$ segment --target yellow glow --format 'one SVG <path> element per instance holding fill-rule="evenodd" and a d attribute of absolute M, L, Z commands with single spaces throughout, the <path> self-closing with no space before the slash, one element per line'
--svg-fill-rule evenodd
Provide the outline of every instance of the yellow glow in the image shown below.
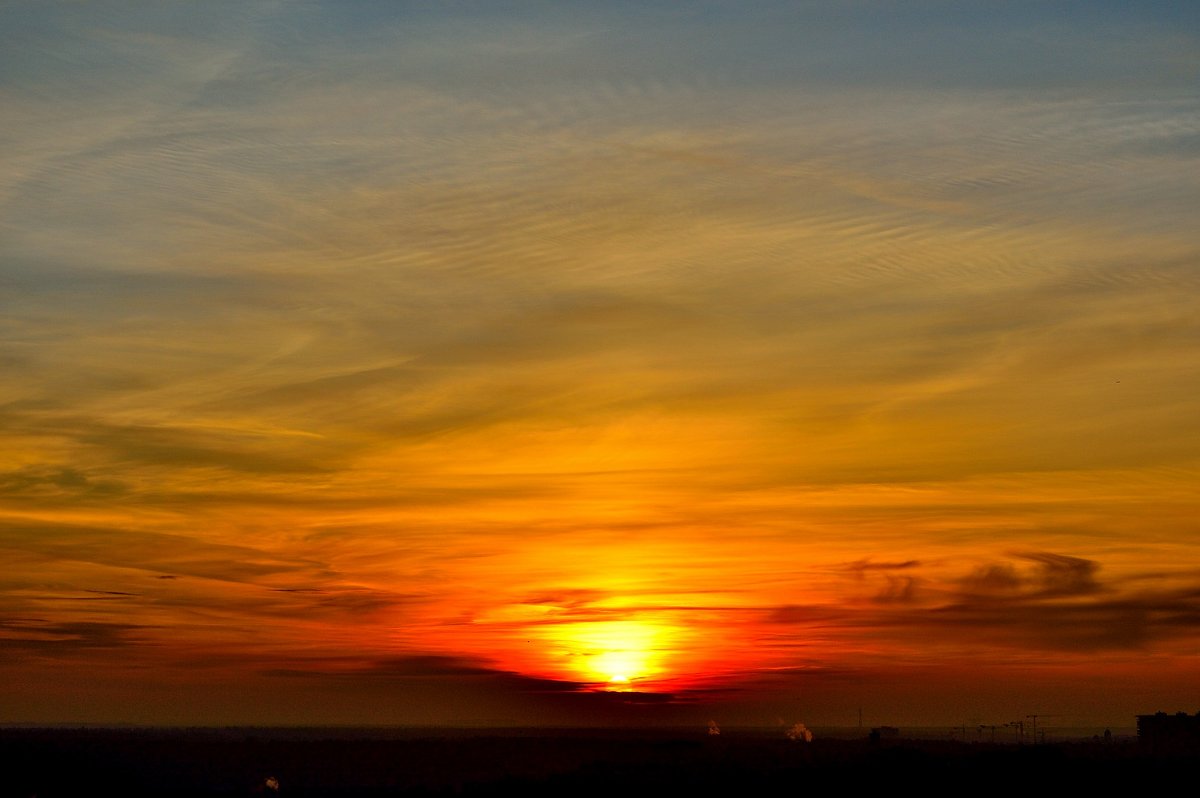
<path fill-rule="evenodd" d="M 610 689 L 629 689 L 636 684 L 654 681 L 667 675 L 666 641 L 671 637 L 669 628 L 641 620 L 566 623 L 551 627 L 552 640 L 561 655 L 561 661 L 574 677 L 590 683 L 604 684 Z"/>

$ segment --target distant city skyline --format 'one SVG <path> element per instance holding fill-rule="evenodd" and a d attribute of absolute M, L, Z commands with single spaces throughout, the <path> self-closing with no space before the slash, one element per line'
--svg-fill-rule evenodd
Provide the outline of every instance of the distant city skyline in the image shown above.
<path fill-rule="evenodd" d="M 8 2 L 0 10 L 0 558 L 0 723 L 535 725 L 856 726 L 1002 724 L 1035 714 L 1058 726 L 1131 728 L 1138 714 L 1200 710 L 1200 271 L 1200 7 L 1182 3 L 1039 2 L 357 3 L 252 1 L 231 3 Z"/>

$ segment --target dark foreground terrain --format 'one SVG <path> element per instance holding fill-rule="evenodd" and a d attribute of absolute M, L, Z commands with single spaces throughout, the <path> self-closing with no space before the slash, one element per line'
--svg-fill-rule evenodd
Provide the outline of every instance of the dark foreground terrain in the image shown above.
<path fill-rule="evenodd" d="M 819 739 L 806 743 L 761 734 L 706 736 L 702 733 L 562 731 L 530 732 L 448 732 L 238 729 L 166 730 L 140 729 L 11 729 L 0 729 L 0 795 L 45 798 L 92 795 L 233 796 L 579 796 L 812 794 L 818 791 L 894 790 L 929 795 L 999 794 L 1008 788 L 1027 795 L 1059 790 L 1113 794 L 1118 790 L 1142 791 L 1173 783 L 1195 785 L 1200 758 L 1196 752 L 1150 752 L 1134 742 L 1109 743 L 1077 742 L 1031 745 L 892 740 L 883 741 Z"/>

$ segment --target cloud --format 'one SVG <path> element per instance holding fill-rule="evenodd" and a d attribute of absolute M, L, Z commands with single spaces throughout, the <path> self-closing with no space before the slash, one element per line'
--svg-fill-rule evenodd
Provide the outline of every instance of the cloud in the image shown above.
<path fill-rule="evenodd" d="M 885 572 L 887 582 L 869 599 L 834 607 L 818 605 L 780 606 L 764 614 L 765 623 L 796 629 L 770 639 L 773 649 L 820 664 L 821 648 L 861 644 L 864 640 L 887 641 L 908 648 L 912 640 L 920 643 L 907 654 L 919 660 L 935 657 L 971 661 L 982 652 L 993 658 L 1002 650 L 1023 656 L 1167 650 L 1200 637 L 1200 584 L 1192 572 L 1156 573 L 1148 590 L 1142 577 L 1101 579 L 1100 562 L 1077 556 L 1041 551 L 1014 553 L 1008 561 L 980 564 L 964 576 L 946 578 L 941 567 L 918 577 Z"/>
<path fill-rule="evenodd" d="M 864 573 L 870 571 L 882 571 L 905 570 L 919 567 L 922 563 L 918 560 L 908 560 L 897 562 L 875 562 L 865 557 L 864 559 L 849 563 L 844 564 L 842 568 L 847 571 L 860 573 Z"/>
<path fill-rule="evenodd" d="M 918 581 L 915 577 L 903 576 L 898 577 L 889 575 L 887 579 L 887 585 L 874 597 L 875 601 L 883 603 L 910 603 L 916 600 Z"/>
<path fill-rule="evenodd" d="M 964 592 L 971 595 L 980 594 L 988 595 L 1001 594 L 1016 594 L 1021 588 L 1024 583 L 1014 567 L 1007 563 L 980 566 L 970 575 L 962 579 L 960 583 Z"/>
<path fill-rule="evenodd" d="M 966 595 L 1004 596 L 1029 599 L 1080 596 L 1085 596 L 1099 592 L 1103 589 L 1096 577 L 1100 564 L 1091 560 L 1048 552 L 1028 552 L 1012 555 L 1022 560 L 1033 563 L 1037 566 L 1033 573 L 1021 572 L 1011 563 L 998 563 L 980 566 L 971 574 L 959 582 Z"/>
<path fill-rule="evenodd" d="M 108 500 L 128 492 L 130 486 L 118 480 L 95 477 L 76 468 L 35 465 L 0 474 L 0 496 L 9 501 L 24 501 L 35 502 L 83 500 Z"/>
<path fill-rule="evenodd" d="M 850 614 L 847 610 L 835 607 L 825 606 L 787 605 L 769 610 L 766 614 L 766 622 L 776 624 L 826 624 L 835 623 L 846 618 Z"/>
<path fill-rule="evenodd" d="M 281 556 L 255 547 L 212 543 L 188 536 L 145 531 L 124 527 L 104 527 L 5 519 L 0 519 L 0 548 L 33 553 L 46 558 L 89 562 L 97 564 L 200 577 L 231 582 L 249 582 L 273 575 L 312 571 L 318 564 L 287 555 Z"/>
<path fill-rule="evenodd" d="M 297 600 L 273 608 L 267 605 L 262 608 L 264 612 L 289 617 L 299 613 L 316 617 L 340 617 L 345 620 L 353 618 L 361 619 L 388 610 L 395 610 L 414 603 L 427 600 L 429 596 L 394 590 L 335 584 L 320 588 L 269 588 L 273 591 L 286 593 Z"/>
<path fill-rule="evenodd" d="M 1200 606 L 1175 607 L 1163 606 L 1157 598 L 1149 598 L 1076 606 L 1032 604 L 958 604 L 934 610 L 912 625 L 936 633 L 940 632 L 950 644 L 971 642 L 1002 646 L 1021 651 L 1061 652 L 1135 651 L 1178 637 L 1180 633 L 1195 634 L 1200 628 L 1196 612 Z"/>
<path fill-rule="evenodd" d="M 612 596 L 612 591 L 604 591 L 593 589 L 567 589 L 532 595 L 525 598 L 521 603 L 535 605 L 547 605 L 568 610 L 573 610 L 584 607 Z"/>
<path fill-rule="evenodd" d="M 1021 571 L 1009 562 L 981 566 L 957 583 L 961 591 L 951 602 L 876 619 L 878 623 L 919 631 L 926 641 L 953 646 L 972 642 L 1017 649 L 1050 652 L 1140 651 L 1200 635 L 1200 594 L 1196 584 L 1176 579 L 1177 588 L 1153 590 L 1131 590 L 1120 582 L 1104 583 L 1097 578 L 1100 563 L 1083 558 L 1049 552 L 1030 552 L 1013 555 L 1036 566 L 1032 571 Z"/>
<path fill-rule="evenodd" d="M 266 474 L 321 473 L 331 470 L 329 448 L 320 441 L 289 439 L 246 431 L 213 428 L 208 430 L 166 425 L 119 425 L 99 419 L 76 419 L 56 428 L 56 432 L 72 437 L 84 447 L 98 449 L 101 457 L 110 462 L 125 463 L 132 461 L 164 468 L 219 468 L 237 472 Z"/>
<path fill-rule="evenodd" d="M 1098 562 L 1075 557 L 1045 552 L 1019 554 L 1021 558 L 1037 563 L 1040 567 L 1039 581 L 1041 594 L 1047 596 L 1071 596 L 1092 594 L 1100 590 L 1100 585 L 1096 582 L 1095 575 L 1099 568 Z"/>
<path fill-rule="evenodd" d="M 99 649 L 108 650 L 122 649 L 138 645 L 143 641 L 145 628 L 135 624 L 93 621 L 64 621 L 58 622 L 39 619 L 8 618 L 0 620 L 0 651 L 6 651 L 10 656 L 33 655 L 56 657 L 70 657 Z"/>
<path fill-rule="evenodd" d="M 350 656 L 326 661 L 317 660 L 307 667 L 300 663 L 283 668 L 275 668 L 264 671 L 264 675 L 292 678 L 330 679 L 356 682 L 362 680 L 406 682 L 431 680 L 482 683 L 501 690 L 528 693 L 582 692 L 588 687 L 582 682 L 532 677 L 488 666 L 479 661 L 460 656 L 425 654 L 415 654 L 380 658 L 365 661 Z"/>

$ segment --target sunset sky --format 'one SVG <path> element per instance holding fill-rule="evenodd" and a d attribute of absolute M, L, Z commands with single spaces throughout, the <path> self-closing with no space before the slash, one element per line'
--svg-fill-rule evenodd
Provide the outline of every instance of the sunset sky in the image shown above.
<path fill-rule="evenodd" d="M 13 2 L 0 14 L 0 723 L 597 725 L 748 724 L 869 725 L 1002 724 L 1037 712 L 1048 725 L 1132 727 L 1135 713 L 1200 711 L 1200 4 L 1181 2 L 366 2 Z"/>

